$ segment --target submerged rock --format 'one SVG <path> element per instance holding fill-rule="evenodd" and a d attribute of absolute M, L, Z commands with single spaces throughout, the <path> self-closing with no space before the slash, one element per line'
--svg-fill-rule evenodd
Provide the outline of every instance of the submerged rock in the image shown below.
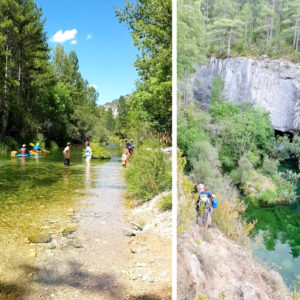
<path fill-rule="evenodd" d="M 28 240 L 33 243 L 47 243 L 52 241 L 52 239 L 49 233 L 39 233 L 28 237 Z"/>

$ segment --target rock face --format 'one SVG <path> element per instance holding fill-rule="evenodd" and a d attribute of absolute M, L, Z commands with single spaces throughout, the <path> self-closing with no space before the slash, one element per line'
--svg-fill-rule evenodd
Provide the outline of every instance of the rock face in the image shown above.
<path fill-rule="evenodd" d="M 191 76 L 191 81 L 192 91 L 194 98 L 201 102 L 206 109 L 209 104 L 210 92 L 213 80 L 218 74 L 225 82 L 225 92 L 228 99 L 235 103 L 249 101 L 256 105 L 258 105 L 270 113 L 272 123 L 275 129 L 282 131 L 300 131 L 300 63 L 296 64 L 282 60 L 260 60 L 240 57 L 234 58 L 223 59 L 211 58 L 207 66 L 197 66 L 197 72 Z"/>

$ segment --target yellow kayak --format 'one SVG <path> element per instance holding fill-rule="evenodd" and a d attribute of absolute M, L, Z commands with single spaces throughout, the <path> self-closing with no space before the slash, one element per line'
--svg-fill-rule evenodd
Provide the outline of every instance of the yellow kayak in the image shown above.
<path fill-rule="evenodd" d="M 35 149 L 28 151 L 33 154 L 39 154 L 46 153 L 50 153 L 50 151 L 46 150 L 42 150 L 38 151 L 40 150 L 33 150 Z"/>

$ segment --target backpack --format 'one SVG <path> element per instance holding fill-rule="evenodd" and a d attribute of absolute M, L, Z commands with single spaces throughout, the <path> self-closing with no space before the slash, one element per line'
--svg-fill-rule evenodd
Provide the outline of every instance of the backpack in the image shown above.
<path fill-rule="evenodd" d="M 217 198 L 214 198 L 212 202 L 212 206 L 214 209 L 218 207 L 218 202 Z"/>

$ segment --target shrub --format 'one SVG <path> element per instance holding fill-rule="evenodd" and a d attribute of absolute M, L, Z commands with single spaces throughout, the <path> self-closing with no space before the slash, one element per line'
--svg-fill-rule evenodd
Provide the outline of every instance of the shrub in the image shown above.
<path fill-rule="evenodd" d="M 247 156 L 248 155 L 243 155 L 239 160 L 238 165 L 238 169 L 237 169 L 239 177 L 239 181 L 242 185 L 246 184 L 246 183 L 250 176 L 253 169 L 253 167 Z"/>
<path fill-rule="evenodd" d="M 50 144 L 50 151 L 52 151 L 53 152 L 58 150 L 59 148 L 56 142 L 55 141 L 51 141 Z"/>
<path fill-rule="evenodd" d="M 0 143 L 0 154 L 5 154 L 9 151 L 9 147 L 5 144 L 4 143 Z"/>
<path fill-rule="evenodd" d="M 188 156 L 190 160 L 191 164 L 193 168 L 193 176 L 196 181 L 202 181 L 204 182 L 207 178 L 216 177 L 219 173 L 220 164 L 218 158 L 218 152 L 217 148 L 213 147 L 209 142 L 205 141 L 197 141 L 193 143 L 188 151 Z"/>
<path fill-rule="evenodd" d="M 276 202 L 276 193 L 273 191 L 269 189 L 266 189 L 257 196 L 257 199 L 262 202 L 266 204 L 275 204 Z"/>
<path fill-rule="evenodd" d="M 9 137 L 5 137 L 1 143 L 0 144 L 0 153 L 5 154 L 9 151 L 16 150 L 17 150 L 21 147 L 20 146 L 17 141 L 13 138 Z"/>
<path fill-rule="evenodd" d="M 134 155 L 130 157 L 129 168 L 125 172 L 125 176 L 127 183 L 127 191 L 129 196 L 134 200 L 145 202 L 162 192 L 171 189 L 172 184 L 171 167 L 171 158 L 160 150 L 160 143 L 146 143 L 140 148 L 135 149 Z"/>
<path fill-rule="evenodd" d="M 282 173 L 278 173 L 275 177 L 276 187 L 277 185 L 276 191 L 277 197 L 280 202 L 292 203 L 296 201 L 297 200 L 297 196 L 295 188 L 296 188 L 295 185 L 285 179 L 283 174 Z"/>
<path fill-rule="evenodd" d="M 178 150 L 177 161 L 178 169 L 177 167 L 178 175 L 177 173 L 178 179 L 178 210 L 177 219 L 178 233 L 179 233 L 187 229 L 191 223 L 196 217 L 195 202 L 197 199 L 197 194 L 193 194 L 193 192 L 195 185 L 189 180 L 187 176 L 184 176 L 183 172 L 184 166 L 185 168 L 186 161 L 185 157 L 182 157 L 180 150 Z"/>
<path fill-rule="evenodd" d="M 267 175 L 272 175 L 276 173 L 278 169 L 279 162 L 280 161 L 271 159 L 267 156 L 265 156 L 263 162 L 262 168 L 261 168 L 263 173 Z"/>
<path fill-rule="evenodd" d="M 111 158 L 111 156 L 109 152 L 105 149 L 98 143 L 91 142 L 90 144 L 92 151 L 92 158 L 99 159 L 107 159 Z M 85 151 L 84 149 L 84 153 L 85 155 Z"/>
<path fill-rule="evenodd" d="M 170 194 L 160 198 L 158 203 L 159 209 L 160 211 L 164 211 L 171 210 L 172 208 L 172 194 Z"/>
<path fill-rule="evenodd" d="M 218 206 L 215 210 L 212 216 L 212 220 L 219 228 L 223 232 L 230 238 L 243 244 L 248 241 L 248 237 L 250 230 L 255 226 L 256 221 L 252 223 L 246 224 L 248 223 L 242 221 L 241 215 L 245 210 L 245 205 L 235 196 L 228 198 L 222 198 L 217 195 L 218 201 Z"/>

